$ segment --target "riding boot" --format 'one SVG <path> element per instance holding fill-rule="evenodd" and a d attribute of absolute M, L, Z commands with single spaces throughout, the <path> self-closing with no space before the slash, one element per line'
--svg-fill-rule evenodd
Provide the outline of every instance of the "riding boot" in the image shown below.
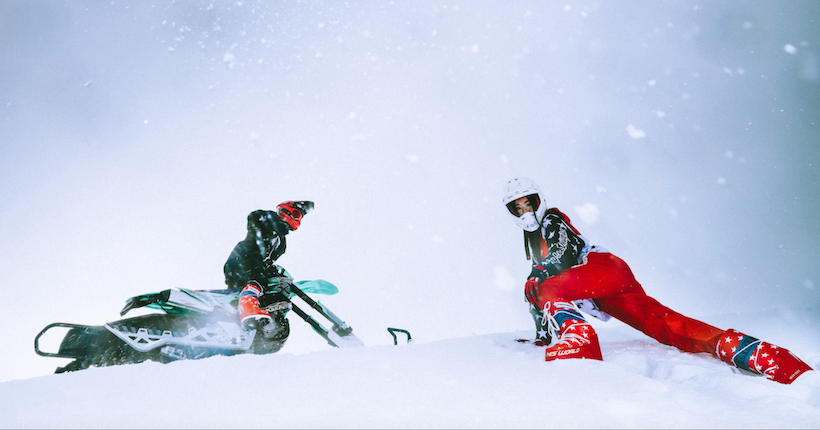
<path fill-rule="evenodd" d="M 800 375 L 813 369 L 788 350 L 757 339 L 731 329 L 722 334 L 716 346 L 716 355 L 723 361 L 737 368 L 742 372 L 763 376 L 768 379 L 784 384 L 790 384 Z"/>
<path fill-rule="evenodd" d="M 554 343 L 545 350 L 545 361 L 574 358 L 602 360 L 600 345 L 594 329 L 584 318 L 577 307 L 572 302 L 558 301 L 548 301 L 544 307 L 544 322 L 547 326 Z"/>
<path fill-rule="evenodd" d="M 240 322 L 243 329 L 247 330 L 252 329 L 259 329 L 270 323 L 272 319 L 269 313 L 259 307 L 259 297 L 262 293 L 261 288 L 251 283 L 244 287 L 239 296 L 238 309 Z"/>
<path fill-rule="evenodd" d="M 535 324 L 536 332 L 535 339 L 531 342 L 538 346 L 548 346 L 551 342 L 551 337 L 547 328 L 544 324 L 544 314 L 536 307 L 530 304 L 529 308 L 532 317 Z"/>

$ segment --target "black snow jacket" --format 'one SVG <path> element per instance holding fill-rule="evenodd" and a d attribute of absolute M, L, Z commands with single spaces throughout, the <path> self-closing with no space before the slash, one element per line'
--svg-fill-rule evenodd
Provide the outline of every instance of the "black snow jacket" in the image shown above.
<path fill-rule="evenodd" d="M 235 246 L 223 268 L 227 286 L 231 289 L 241 289 L 251 282 L 263 289 L 268 285 L 268 278 L 283 276 L 276 264 L 276 260 L 286 251 L 286 242 L 285 237 L 289 230 L 287 225 L 278 215 L 275 211 L 257 210 L 248 215 L 247 237 Z"/>

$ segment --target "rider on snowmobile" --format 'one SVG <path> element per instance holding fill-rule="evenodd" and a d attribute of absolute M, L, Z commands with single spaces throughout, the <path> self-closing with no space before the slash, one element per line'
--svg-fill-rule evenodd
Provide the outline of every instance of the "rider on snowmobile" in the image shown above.
<path fill-rule="evenodd" d="M 313 209 L 314 203 L 310 201 L 286 201 L 278 205 L 275 211 L 258 210 L 248 214 L 247 237 L 235 246 L 224 266 L 225 281 L 230 289 L 240 289 L 238 308 L 241 325 L 245 329 L 259 329 L 266 340 L 283 343 L 289 335 L 289 325 L 285 315 L 290 308 L 286 291 L 279 285 L 269 289 L 270 279 L 285 278 L 284 270 L 275 262 L 286 251 L 286 236 L 289 232 L 297 230 L 304 215 Z M 263 304 L 260 308 L 260 297 L 265 296 Z"/>

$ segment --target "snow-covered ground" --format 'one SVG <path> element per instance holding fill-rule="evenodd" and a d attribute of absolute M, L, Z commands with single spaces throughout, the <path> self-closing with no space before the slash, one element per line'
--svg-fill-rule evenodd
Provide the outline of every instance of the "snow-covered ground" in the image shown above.
<path fill-rule="evenodd" d="M 819 2 L 814 0 L 434 1 L 92 1 L 0 0 L 0 369 L 0 427 L 437 427 L 819 427 L 818 376 L 812 371 L 789 387 L 737 374 L 716 360 L 668 349 L 617 322 L 598 323 L 605 362 L 544 363 L 539 349 L 510 341 L 532 330 L 521 287 L 529 271 L 519 230 L 500 203 L 502 184 L 513 176 L 528 175 L 540 183 L 550 206 L 560 207 L 587 238 L 624 258 L 648 293 L 668 307 L 721 328 L 735 328 L 787 348 L 817 368 L 820 363 L 820 242 L 820 127 Z M 341 290 L 322 301 L 351 324 L 369 347 L 357 350 L 332 350 L 298 320 L 287 346 L 277 355 L 219 358 L 165 365 L 145 364 L 50 375 L 64 360 L 35 356 L 32 340 L 43 327 L 56 321 L 96 325 L 115 320 L 127 297 L 172 288 L 221 289 L 222 264 L 244 234 L 247 213 L 291 199 L 313 199 L 317 207 L 288 239 L 288 251 L 279 261 L 297 280 L 327 279 Z M 417 343 L 393 347 L 387 326 L 410 329 Z"/>
<path fill-rule="evenodd" d="M 0 428 L 234 428 L 239 427 L 318 428 L 816 428 L 820 422 L 820 372 L 809 372 L 789 386 L 734 373 L 729 366 L 710 356 L 686 354 L 654 342 L 615 320 L 594 323 L 601 339 L 604 362 L 577 360 L 544 362 L 542 348 L 515 342 L 514 338 L 531 336 L 530 331 L 481 335 L 396 346 L 385 345 L 260 356 L 219 357 L 167 364 L 143 363 L 0 383 L 4 414 L 0 415 Z M 738 315 L 715 318 L 736 320 L 738 326 L 748 326 L 751 321 L 793 325 L 808 320 L 817 324 L 816 309 L 762 321 L 756 316 Z M 807 335 L 794 330 L 780 337 L 786 344 L 806 346 L 795 351 L 816 368 L 820 363 L 820 349 L 816 338 L 810 346 L 800 342 Z"/>

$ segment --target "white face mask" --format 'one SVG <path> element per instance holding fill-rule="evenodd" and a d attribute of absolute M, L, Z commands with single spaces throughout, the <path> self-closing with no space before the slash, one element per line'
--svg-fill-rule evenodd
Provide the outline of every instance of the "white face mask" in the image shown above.
<path fill-rule="evenodd" d="M 516 219 L 516 224 L 525 230 L 531 232 L 536 231 L 539 225 L 534 212 L 527 212 L 522 215 Z"/>

